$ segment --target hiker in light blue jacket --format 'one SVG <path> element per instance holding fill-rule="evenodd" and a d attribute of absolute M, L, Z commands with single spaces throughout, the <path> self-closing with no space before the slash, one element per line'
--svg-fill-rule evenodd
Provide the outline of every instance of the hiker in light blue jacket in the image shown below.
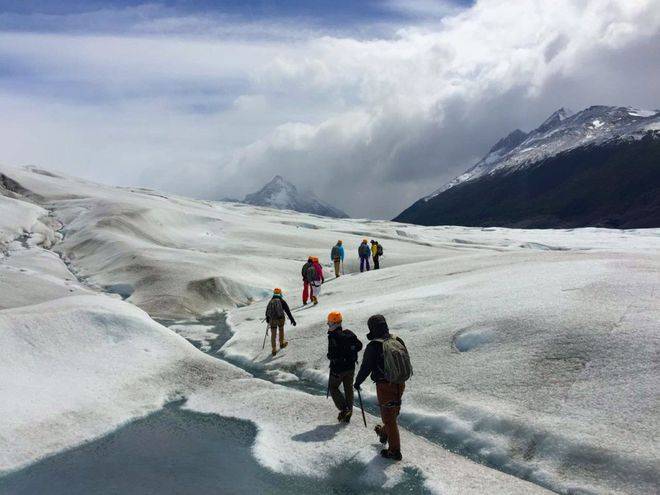
<path fill-rule="evenodd" d="M 340 269 L 344 259 L 344 249 L 342 240 L 338 240 L 336 245 L 332 247 L 331 254 L 331 260 L 333 261 L 334 265 L 335 276 L 339 278 L 341 270 Z"/>

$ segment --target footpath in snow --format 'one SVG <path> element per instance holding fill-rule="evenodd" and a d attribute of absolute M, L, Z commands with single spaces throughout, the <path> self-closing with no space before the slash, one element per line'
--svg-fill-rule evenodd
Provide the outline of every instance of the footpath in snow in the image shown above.
<path fill-rule="evenodd" d="M 212 414 L 229 429 L 239 428 L 240 445 L 248 444 L 256 462 L 251 468 L 285 476 L 320 479 L 326 487 L 349 471 L 362 489 L 419 487 L 441 493 L 541 493 L 544 486 L 563 493 L 653 493 L 658 482 L 658 450 L 652 439 L 657 428 L 657 368 L 659 305 L 655 296 L 660 260 L 660 232 L 587 229 L 571 231 L 533 231 L 450 227 L 430 228 L 364 220 L 337 220 L 235 204 L 201 202 L 135 189 L 110 188 L 40 171 L 0 167 L 13 180 L 0 197 L 0 207 L 13 219 L 0 221 L 1 261 L 0 344 L 11 358 L 0 363 L 5 401 L 0 411 L 9 421 L 0 425 L 0 438 L 13 448 L 0 450 L 1 483 L 20 483 L 20 470 L 44 468 L 43 456 L 60 454 L 92 440 L 100 442 L 122 425 L 148 433 L 154 426 Z M 323 395 L 327 376 L 325 317 L 330 309 L 344 312 L 346 325 L 363 338 L 368 315 L 382 312 L 411 350 L 416 372 L 404 397 L 404 463 L 389 464 L 378 458 L 374 435 L 355 421 L 345 429 L 334 424 L 335 411 Z M 349 258 L 363 236 L 380 240 L 385 247 L 384 270 L 358 275 L 354 259 L 346 260 L 348 276 L 324 285 L 320 306 L 297 312 L 298 326 L 287 330 L 291 346 L 274 358 L 262 351 L 264 299 L 275 285 L 283 287 L 292 306 L 298 306 L 300 267 L 310 253 L 327 260 L 332 243 L 343 238 Z M 230 332 L 218 346 L 215 334 L 227 316 Z M 492 466 L 538 484 L 532 484 L 486 466 Z M 183 337 L 196 342 L 208 355 L 189 344 Z M 151 318 L 167 320 L 169 330 Z"/>

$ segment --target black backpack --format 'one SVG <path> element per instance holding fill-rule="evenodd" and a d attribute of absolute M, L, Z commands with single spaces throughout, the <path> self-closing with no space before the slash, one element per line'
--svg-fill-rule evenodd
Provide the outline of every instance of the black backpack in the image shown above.
<path fill-rule="evenodd" d="M 378 256 L 382 256 L 383 254 L 383 249 L 381 244 L 379 243 L 377 246 L 377 254 Z"/>
<path fill-rule="evenodd" d="M 347 364 L 353 364 L 358 361 L 357 338 L 354 334 L 350 333 L 346 330 L 342 330 L 342 333 L 338 335 L 334 338 L 336 344 L 338 348 L 338 356 L 337 361 Z"/>
<path fill-rule="evenodd" d="M 266 310 L 266 316 L 272 320 L 280 320 L 285 317 L 285 313 L 283 308 L 281 298 L 272 298 L 268 304 Z"/>

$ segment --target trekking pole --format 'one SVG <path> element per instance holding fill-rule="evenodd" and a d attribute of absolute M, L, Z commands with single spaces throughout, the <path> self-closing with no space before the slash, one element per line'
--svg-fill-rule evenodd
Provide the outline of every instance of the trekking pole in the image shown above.
<path fill-rule="evenodd" d="M 329 375 L 328 380 L 326 395 L 326 399 L 328 399 L 329 395 L 330 383 L 330 377 Z"/>
<path fill-rule="evenodd" d="M 357 390 L 360 406 L 364 423 L 366 429 L 367 426 L 366 419 L 366 418 L 363 406 L 360 389 L 359 388 L 355 390 Z"/>
<path fill-rule="evenodd" d="M 262 347 L 262 351 L 265 347 L 266 339 L 268 335 L 269 329 L 269 325 L 267 322 L 266 331 L 263 342 Z"/>
<path fill-rule="evenodd" d="M 341 270 L 343 276 L 344 274 L 344 263 L 342 259 L 341 261 Z"/>

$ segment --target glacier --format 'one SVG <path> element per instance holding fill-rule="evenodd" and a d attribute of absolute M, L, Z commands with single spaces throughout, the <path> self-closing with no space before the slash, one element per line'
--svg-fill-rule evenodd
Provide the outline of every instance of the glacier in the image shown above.
<path fill-rule="evenodd" d="M 616 230 L 601 229 L 523 230 L 497 228 L 425 227 L 362 219 L 334 219 L 240 204 L 193 200 L 137 188 L 113 188 L 31 169 L 1 166 L 0 208 L 0 342 L 5 358 L 0 363 L 3 421 L 0 425 L 0 493 L 28 493 L 37 472 L 47 484 L 58 466 L 98 449 L 107 449 L 134 430 L 150 439 L 169 438 L 166 425 L 182 425 L 200 442 L 209 435 L 209 421 L 227 434 L 216 441 L 226 453 L 236 448 L 250 473 L 268 473 L 274 494 L 283 478 L 297 489 L 450 493 L 655 493 L 659 479 L 657 434 L 659 304 L 656 292 L 660 262 L 660 229 Z M 407 389 L 401 421 L 404 462 L 391 465 L 379 458 L 374 435 L 357 421 L 344 428 L 336 427 L 334 409 L 324 396 L 327 376 L 325 317 L 329 310 L 343 311 L 346 325 L 364 340 L 368 315 L 381 312 L 410 348 L 416 372 Z M 313 253 L 329 268 L 329 249 L 339 238 L 347 245 L 346 277 L 328 281 L 317 308 L 299 309 L 299 267 Z M 274 358 L 261 349 L 265 300 L 274 286 L 282 286 L 300 324 L 287 328 L 288 348 Z M 363 236 L 380 240 L 385 249 L 381 270 L 358 275 L 356 248 Z M 373 387 L 364 386 L 369 426 L 376 424 Z M 206 458 L 169 460 L 201 474 Z M 259 485 L 239 485 L 236 492 L 253 492 Z M 196 451 L 186 443 L 182 456 Z M 177 448 L 162 451 L 176 456 Z"/>

